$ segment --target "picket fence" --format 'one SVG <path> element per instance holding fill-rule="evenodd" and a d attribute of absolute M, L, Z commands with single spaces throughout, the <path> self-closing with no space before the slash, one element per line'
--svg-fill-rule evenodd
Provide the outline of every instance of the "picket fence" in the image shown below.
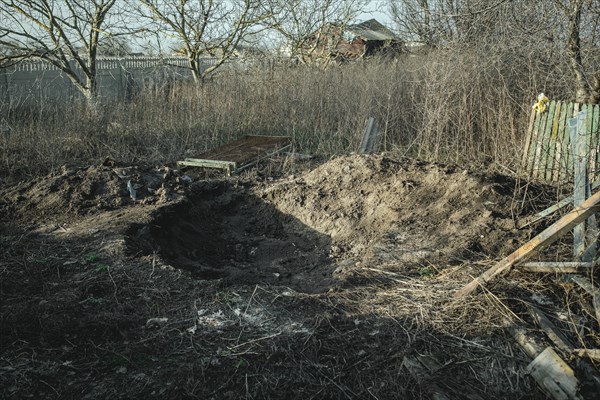
<path fill-rule="evenodd" d="M 580 111 L 586 111 L 584 129 L 577 133 L 585 136 L 585 155 L 588 160 L 588 175 L 593 181 L 600 166 L 600 131 L 599 127 L 600 115 L 600 105 L 595 105 L 553 100 L 549 102 L 545 111 L 541 112 L 534 109 L 531 115 L 522 162 L 523 167 L 528 177 L 549 182 L 568 182 L 573 180 L 573 170 L 574 160 L 568 120 L 576 116 Z"/>

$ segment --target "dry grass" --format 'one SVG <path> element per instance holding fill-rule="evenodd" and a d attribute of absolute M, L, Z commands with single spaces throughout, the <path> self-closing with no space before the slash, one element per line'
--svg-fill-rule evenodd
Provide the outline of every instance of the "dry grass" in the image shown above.
<path fill-rule="evenodd" d="M 48 171 L 65 163 L 91 163 L 108 156 L 128 163 L 135 162 L 161 163 L 174 161 L 187 154 L 196 154 L 212 146 L 246 134 L 287 135 L 293 137 L 297 151 L 327 155 L 357 151 L 366 118 L 375 116 L 384 135 L 384 149 L 429 160 L 457 162 L 480 166 L 501 167 L 505 172 L 517 170 L 531 103 L 539 92 L 544 91 L 554 98 L 570 98 L 568 75 L 562 64 L 547 63 L 536 54 L 520 54 L 508 50 L 495 53 L 439 50 L 428 54 L 407 55 L 397 60 L 374 60 L 331 68 L 325 71 L 308 67 L 269 66 L 248 71 L 226 70 L 199 88 L 184 84 L 143 91 L 133 101 L 107 105 L 99 117 L 87 119 L 85 110 L 77 105 L 56 105 L 43 103 L 19 110 L 0 108 L 10 129 L 4 129 L 0 141 L 0 162 L 4 177 Z"/>

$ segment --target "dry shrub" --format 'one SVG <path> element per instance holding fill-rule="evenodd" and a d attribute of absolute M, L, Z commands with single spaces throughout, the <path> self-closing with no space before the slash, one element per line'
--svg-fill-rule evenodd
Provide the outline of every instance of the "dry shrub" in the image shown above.
<path fill-rule="evenodd" d="M 396 60 L 374 59 L 322 70 L 309 67 L 268 65 L 248 70 L 224 68 L 219 75 L 197 87 L 188 82 L 173 83 L 158 89 L 143 89 L 134 100 L 106 106 L 102 116 L 88 118 L 81 106 L 44 104 L 24 110 L 0 106 L 11 129 L 3 133 L 0 142 L 0 159 L 5 178 L 19 172 L 43 172 L 69 162 L 91 163 L 107 156 L 125 162 L 170 163 L 186 155 L 198 154 L 211 147 L 246 134 L 289 135 L 294 139 L 297 151 L 329 155 L 357 151 L 367 117 L 374 115 L 384 136 L 383 149 L 434 161 L 503 167 L 512 171 L 517 170 L 531 104 L 539 92 L 544 91 L 554 98 L 569 98 L 571 84 L 564 64 L 547 62 L 552 57 L 530 51 L 521 53 L 514 49 L 467 51 L 454 49 L 402 56 Z"/>

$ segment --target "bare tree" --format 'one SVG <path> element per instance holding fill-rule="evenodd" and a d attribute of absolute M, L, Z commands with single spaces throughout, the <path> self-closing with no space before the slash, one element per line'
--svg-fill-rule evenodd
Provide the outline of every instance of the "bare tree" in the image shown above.
<path fill-rule="evenodd" d="M 449 41 L 456 37 L 457 33 L 457 12 L 461 4 L 460 0 L 389 0 L 389 7 L 390 13 L 401 35 L 406 39 L 414 41 L 430 47 L 435 47 L 441 43 Z"/>
<path fill-rule="evenodd" d="M 506 22 L 505 13 L 507 9 L 511 9 L 522 0 L 389 0 L 389 11 L 401 34 L 409 39 L 430 47 L 434 47 L 449 43 L 462 42 L 467 43 L 480 40 L 498 27 L 498 22 Z"/>
<path fill-rule="evenodd" d="M 255 0 L 233 0 L 229 1 L 211 0 L 140 0 L 142 6 L 139 10 L 142 16 L 153 21 L 155 29 L 178 41 L 181 45 L 181 51 L 186 57 L 195 82 L 202 82 L 206 76 L 213 72 L 234 56 L 237 48 L 246 38 L 259 32 L 264 29 L 263 23 L 269 15 L 269 11 L 262 5 L 263 1 Z M 217 60 L 209 68 L 204 68 L 202 61 L 207 55 Z"/>
<path fill-rule="evenodd" d="M 584 66 L 582 54 L 582 35 L 590 36 L 594 37 L 597 26 L 598 15 L 600 15 L 600 2 L 592 0 L 555 0 L 556 6 L 565 17 L 567 26 L 567 41 L 566 48 L 569 59 L 569 64 L 575 79 L 575 101 L 580 102 L 586 102 L 597 104 L 600 100 L 600 67 L 595 71 L 591 71 Z M 584 27 L 583 20 L 587 23 L 591 23 L 591 26 Z"/>
<path fill-rule="evenodd" d="M 597 42 L 600 32 L 600 0 L 557 0 L 536 2 L 528 0 L 389 0 L 390 12 L 404 38 L 415 40 L 430 47 L 442 46 L 447 47 L 453 46 L 458 50 L 481 48 L 496 54 L 503 48 L 519 53 L 534 52 L 544 57 L 540 64 L 546 62 L 548 64 L 568 61 L 574 83 L 575 101 L 597 103 L 600 99 L 600 72 L 591 60 L 586 61 L 586 54 L 598 49 Z"/>
<path fill-rule="evenodd" d="M 91 109 L 95 110 L 97 98 L 97 60 L 99 45 L 104 37 L 110 36 L 111 20 L 116 10 L 117 0 L 0 0 L 0 45 L 9 50 L 0 55 L 0 64 L 7 65 L 33 59 L 41 59 L 59 68 L 83 95 Z"/>
<path fill-rule="evenodd" d="M 130 43 L 130 36 L 111 36 L 105 37 L 105 38 L 99 42 L 98 47 L 98 53 L 100 56 L 121 57 L 130 56 L 133 52 L 132 47 Z"/>

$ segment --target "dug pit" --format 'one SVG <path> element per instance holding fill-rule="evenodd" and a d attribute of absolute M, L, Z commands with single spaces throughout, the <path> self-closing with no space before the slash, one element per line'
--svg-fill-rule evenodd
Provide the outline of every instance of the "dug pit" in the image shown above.
<path fill-rule="evenodd" d="M 130 250 L 135 254 L 158 255 L 168 264 L 188 271 L 197 279 L 217 279 L 236 284 L 271 284 L 288 286 L 300 291 L 315 292 L 325 290 L 353 275 L 360 268 L 391 262 L 403 274 L 420 274 L 427 265 L 445 265 L 486 257 L 490 254 L 501 255 L 514 247 L 515 233 L 510 214 L 512 182 L 491 177 L 479 176 L 449 167 L 409 160 L 394 160 L 383 157 L 346 156 L 334 159 L 309 172 L 268 184 L 236 184 L 233 180 L 196 182 L 188 191 L 185 200 L 176 204 L 159 208 L 149 224 L 133 226 L 128 233 Z"/>
<path fill-rule="evenodd" d="M 261 198 L 252 190 L 225 181 L 199 182 L 191 188 L 186 200 L 175 205 L 159 209 L 149 224 L 132 226 L 128 233 L 128 248 L 137 255 L 158 254 L 167 264 L 190 272 L 193 277 L 204 280 L 220 279 L 230 284 L 254 284 L 263 283 L 289 286 L 299 291 L 312 292 L 326 290 L 331 283 L 330 238 L 306 226 L 290 215 L 281 213 L 274 205 Z"/>

